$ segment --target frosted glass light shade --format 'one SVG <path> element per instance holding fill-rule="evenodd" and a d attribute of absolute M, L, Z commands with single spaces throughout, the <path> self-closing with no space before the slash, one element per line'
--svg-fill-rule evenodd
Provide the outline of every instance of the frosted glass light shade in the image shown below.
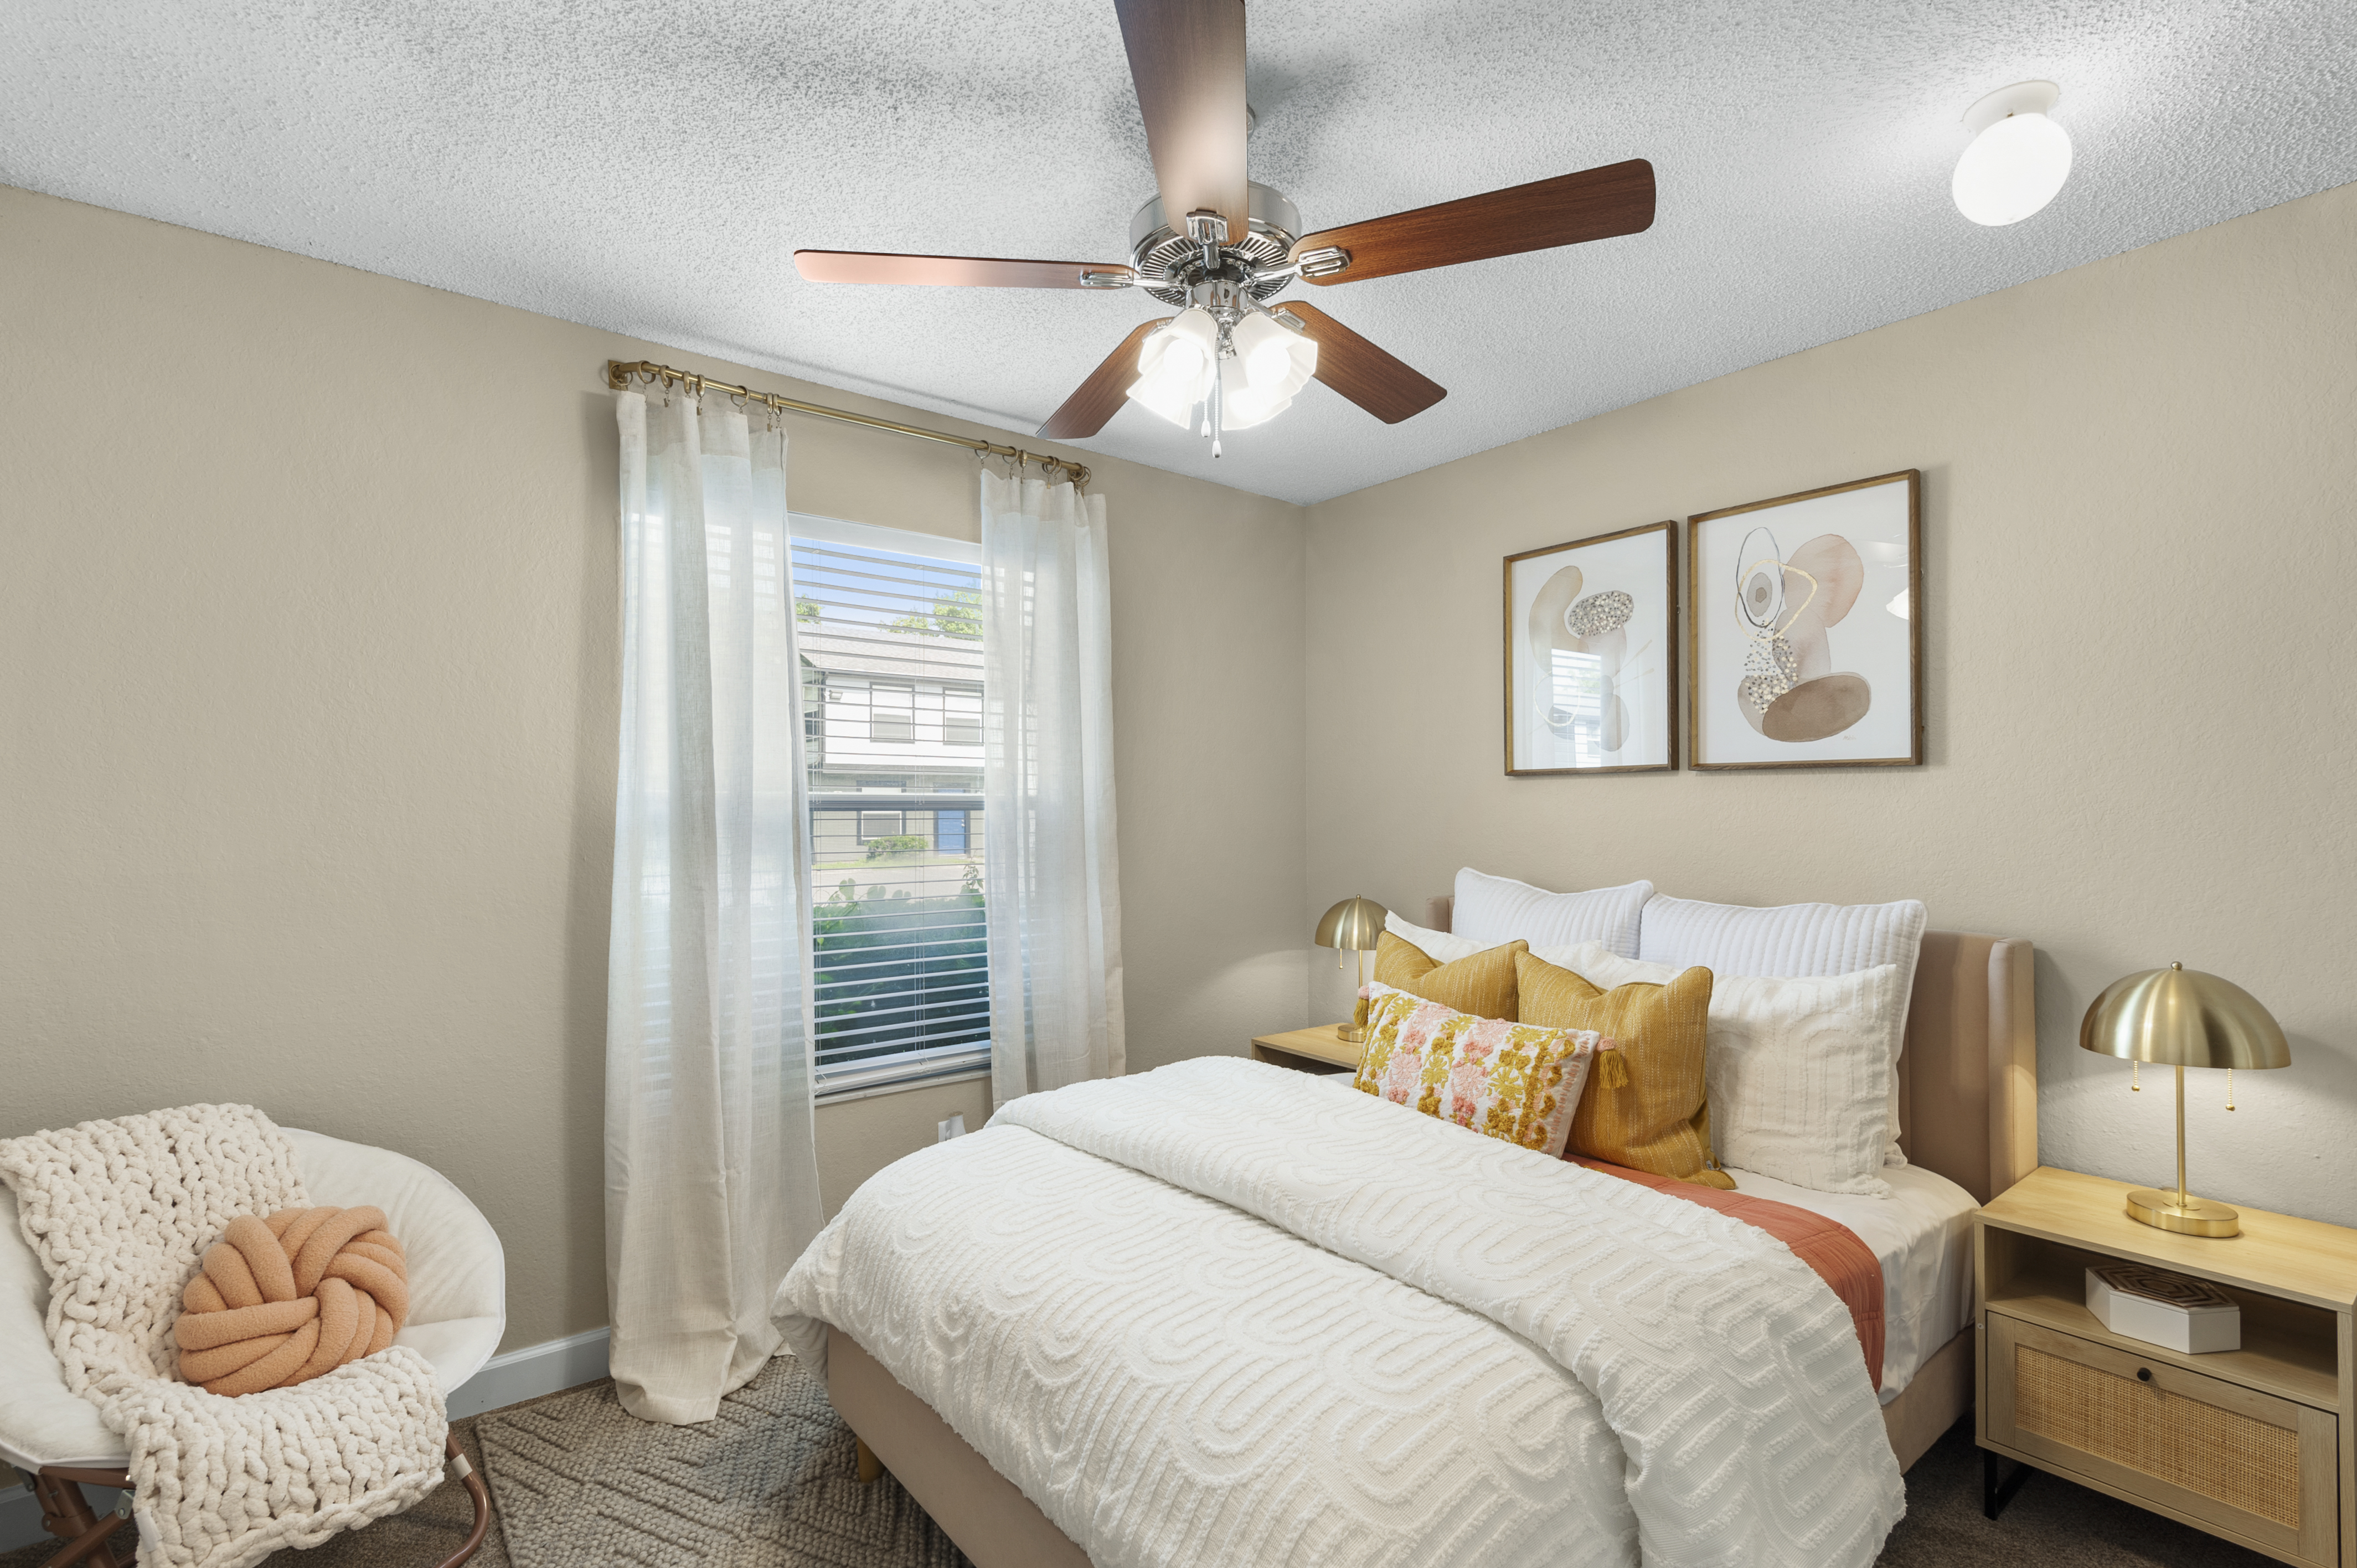
<path fill-rule="evenodd" d="M 1241 357 L 1223 361 L 1221 369 L 1222 391 L 1221 423 L 1224 430 L 1238 430 L 1264 423 L 1289 406 L 1297 389 L 1287 388 L 1282 381 L 1262 388 L 1251 385 L 1245 362 Z"/>
<path fill-rule="evenodd" d="M 1198 307 L 1188 310 L 1146 338 L 1139 356 L 1140 378 L 1128 388 L 1125 396 L 1182 428 L 1191 426 L 1194 409 L 1209 392 L 1218 338 L 1218 325 L 1209 312 Z"/>
<path fill-rule="evenodd" d="M 1952 194 L 1958 209 L 1972 221 L 1986 226 L 2007 226 L 2029 218 L 2051 201 L 2067 181 L 2073 152 L 2067 132 L 2045 114 L 2034 112 L 2011 113 L 1981 129 L 1960 158 L 1952 181 Z"/>
<path fill-rule="evenodd" d="M 1264 316 L 1251 316 L 1236 323 L 1230 335 L 1236 355 L 1222 363 L 1222 423 L 1224 428 L 1240 429 L 1263 423 L 1286 409 L 1315 371 L 1318 344 Z"/>
<path fill-rule="evenodd" d="M 1238 321 L 1230 336 L 1238 359 L 1243 362 L 1245 383 L 1256 391 L 1271 391 L 1282 383 L 1296 391 L 1314 373 L 1318 350 L 1316 342 L 1286 328 L 1267 316 L 1254 315 Z"/>

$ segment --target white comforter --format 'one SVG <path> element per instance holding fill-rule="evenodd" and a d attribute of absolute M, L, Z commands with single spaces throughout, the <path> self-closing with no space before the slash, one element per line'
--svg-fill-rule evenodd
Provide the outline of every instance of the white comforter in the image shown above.
<path fill-rule="evenodd" d="M 1534 1564 L 1869 1564 L 1903 1509 L 1903 1489 L 1846 1308 L 1815 1273 L 1770 1236 L 1717 1212 L 1413 1113 L 1337 1083 L 1235 1058 L 1211 1058 L 1021 1099 L 1002 1109 L 985 1132 L 909 1155 L 865 1185 L 787 1275 L 774 1308 L 791 1350 L 823 1367 L 827 1323 L 849 1332 L 1104 1568 Z"/>

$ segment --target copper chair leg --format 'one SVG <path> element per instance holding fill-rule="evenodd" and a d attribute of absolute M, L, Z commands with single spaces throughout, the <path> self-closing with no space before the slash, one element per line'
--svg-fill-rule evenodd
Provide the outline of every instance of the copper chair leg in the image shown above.
<path fill-rule="evenodd" d="M 461 1450 L 454 1433 L 445 1435 L 447 1459 L 456 1466 L 457 1475 L 471 1498 L 474 1509 L 474 1520 L 470 1532 L 457 1552 L 444 1561 L 438 1568 L 458 1568 L 475 1555 L 487 1535 L 490 1511 L 490 1500 L 483 1481 Z"/>
<path fill-rule="evenodd" d="M 67 1542 L 63 1548 L 45 1562 L 42 1568 L 64 1568 L 111 1556 L 105 1544 L 124 1521 L 122 1515 L 111 1512 L 102 1519 L 94 1514 L 80 1487 L 82 1482 L 129 1488 L 128 1473 L 119 1471 L 59 1470 L 45 1468 L 35 1475 L 35 1487 L 43 1508 L 43 1527 Z"/>
<path fill-rule="evenodd" d="M 130 1490 L 128 1472 L 45 1468 L 35 1476 L 36 1490 L 44 1507 L 44 1526 L 55 1535 L 70 1538 L 64 1549 L 46 1562 L 41 1568 L 68 1568 L 88 1562 L 104 1551 L 104 1543 L 125 1520 L 113 1512 L 102 1519 L 92 1512 L 80 1487 L 85 1482 Z M 469 1533 L 457 1552 L 443 1561 L 437 1568 L 459 1568 L 476 1554 L 487 1536 L 491 1507 L 483 1481 L 460 1449 L 454 1434 L 446 1434 L 446 1460 L 453 1465 L 472 1502 L 474 1517 Z"/>
<path fill-rule="evenodd" d="M 71 1565 L 87 1563 L 95 1558 L 111 1562 L 112 1554 L 106 1544 L 114 1532 L 124 1521 L 120 1515 L 110 1513 L 71 1541 L 60 1552 L 47 1561 L 42 1568 L 68 1568 Z"/>

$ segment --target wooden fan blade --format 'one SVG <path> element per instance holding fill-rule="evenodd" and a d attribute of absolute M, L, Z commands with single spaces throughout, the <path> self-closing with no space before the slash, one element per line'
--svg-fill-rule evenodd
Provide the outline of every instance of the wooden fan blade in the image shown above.
<path fill-rule="evenodd" d="M 1137 355 L 1146 336 L 1173 317 L 1166 317 L 1139 324 L 1035 433 L 1041 437 L 1055 439 L 1080 439 L 1096 435 L 1125 403 L 1127 390 L 1138 379 Z"/>
<path fill-rule="evenodd" d="M 1231 242 L 1244 239 L 1249 213 L 1246 170 L 1245 14 L 1243 0 L 1114 0 L 1168 223 L 1178 233 L 1186 233 L 1186 213 L 1211 210 L 1225 219 Z"/>
<path fill-rule="evenodd" d="M 1385 423 L 1397 424 L 1429 408 L 1448 395 L 1446 390 L 1394 356 L 1318 310 L 1297 301 L 1283 301 L 1270 308 L 1278 317 L 1289 316 L 1300 322 L 1303 333 L 1319 346 L 1315 378 Z"/>
<path fill-rule="evenodd" d="M 1347 267 L 1307 280 L 1329 285 L 1519 253 L 1638 232 L 1651 227 L 1656 205 L 1652 166 L 1645 159 L 1633 159 L 1315 233 L 1297 242 L 1293 253 L 1297 258 L 1334 247 L 1350 253 Z"/>
<path fill-rule="evenodd" d="M 1135 275 L 1126 264 L 801 250 L 793 253 L 798 272 L 808 282 L 1049 288 L 1113 288 L 1129 286 Z"/>

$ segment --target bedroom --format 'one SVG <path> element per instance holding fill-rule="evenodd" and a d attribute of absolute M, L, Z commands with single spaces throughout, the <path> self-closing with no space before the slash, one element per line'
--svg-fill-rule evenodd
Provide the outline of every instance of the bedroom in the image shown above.
<path fill-rule="evenodd" d="M 1716 10 L 1254 6 L 1243 72 L 1248 168 L 1316 231 L 1644 157 L 1657 204 L 1643 230 L 1405 275 L 1286 286 L 1448 392 L 1391 424 L 1318 381 L 1269 420 L 1209 441 L 1139 406 L 1070 441 L 1036 434 L 1131 329 L 1176 313 L 1146 291 L 892 287 L 810 282 L 791 252 L 823 248 L 1133 262 L 1131 222 L 1160 175 L 1115 6 L 715 7 L 95 8 L 41 0 L 0 18 L 0 233 L 7 295 L 6 855 L 2 1139 L 188 1104 L 250 1102 L 280 1124 L 407 1156 L 454 1182 L 505 1253 L 492 1366 L 445 1392 L 454 1419 L 611 1382 L 609 1075 L 624 752 L 626 397 L 655 423 L 698 406 L 778 444 L 814 740 L 840 764 L 801 780 L 812 864 L 791 918 L 821 922 L 842 881 L 953 907 L 992 837 L 988 783 L 967 715 L 985 534 L 978 476 L 1052 488 L 1071 471 L 643 378 L 618 392 L 608 366 L 641 363 L 1083 467 L 1104 516 L 1109 707 L 1119 990 L 1080 987 L 1082 1036 L 1118 1020 L 1124 1080 L 1353 1015 L 1351 955 L 1312 940 L 1325 911 L 1357 896 L 1425 929 L 1464 867 L 1569 895 L 1649 882 L 1663 897 L 1743 907 L 1923 905 L 1928 929 L 2027 942 L 2035 1002 L 2034 1164 L 2140 1187 L 2175 1181 L 2170 1079 L 2079 1048 L 2083 1021 L 2112 982 L 2179 961 L 2257 997 L 2288 1042 L 2286 1071 L 2187 1074 L 2192 1189 L 2244 1211 L 2357 1227 L 2341 1158 L 2357 1102 L 2356 1017 L 2335 977 L 2352 936 L 2350 513 L 2357 419 L 2357 31 L 2341 7 L 1966 5 L 1893 34 L 1855 5 Z M 1677 767 L 1579 777 L 1506 773 L 1505 559 L 1669 521 L 1683 582 L 1694 518 L 1907 471 L 1921 511 L 1910 613 L 1920 764 L 1722 771 L 1693 766 L 1689 599 L 1658 687 Z M 1887 1561 L 2246 1562 L 2268 1541 L 2105 1493 L 2085 1466 L 2038 1468 L 1994 1521 L 1982 1518 L 1982 1432 L 1969 1419 L 1906 1474 Z M 996 1111 L 992 1031 L 966 1029 L 921 1061 L 823 1057 L 793 1180 L 808 1230 L 903 1157 L 968 1158 Z M 2046 81 L 2073 161 L 2045 208 L 2001 227 L 1965 219 L 1951 188 L 1986 94 Z M 476 1561 L 593 1561 L 566 1509 L 638 1529 L 601 1487 L 528 1521 L 480 1451 L 501 1532 Z M 456 1486 L 317 1550 L 431 1563 L 468 1511 Z M 796 1495 L 901 1531 L 845 1562 L 938 1542 L 892 1468 Z M 819 1466 L 856 1463 L 823 1397 L 798 1411 Z M 46 1561 L 39 1498 L 0 1503 L 0 1541 Z M 845 559 L 909 562 L 887 618 Z M 1910 1085 L 1910 1139 L 1952 1110 Z M 627 1411 L 597 1464 L 638 1462 Z"/>

